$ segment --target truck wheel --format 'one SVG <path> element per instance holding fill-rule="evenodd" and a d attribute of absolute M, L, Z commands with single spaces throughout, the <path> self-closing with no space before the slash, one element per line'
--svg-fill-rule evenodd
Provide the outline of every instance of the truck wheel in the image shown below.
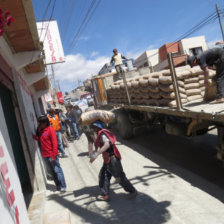
<path fill-rule="evenodd" d="M 133 135 L 133 128 L 131 123 L 128 117 L 128 114 L 124 111 L 119 111 L 117 114 L 117 124 L 119 131 L 119 132 L 122 137 L 122 138 L 127 139 L 131 138 Z"/>

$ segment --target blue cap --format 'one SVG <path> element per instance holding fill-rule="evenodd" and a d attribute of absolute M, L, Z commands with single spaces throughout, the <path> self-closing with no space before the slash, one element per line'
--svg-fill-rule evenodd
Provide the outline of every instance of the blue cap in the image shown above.
<path fill-rule="evenodd" d="M 92 123 L 92 125 L 98 127 L 100 129 L 104 129 L 103 122 L 101 121 L 94 121 L 96 122 Z"/>

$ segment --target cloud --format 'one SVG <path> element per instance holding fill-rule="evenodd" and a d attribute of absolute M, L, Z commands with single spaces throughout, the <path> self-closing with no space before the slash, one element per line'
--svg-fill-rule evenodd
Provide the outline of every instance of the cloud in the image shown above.
<path fill-rule="evenodd" d="M 139 56 L 145 51 L 141 50 L 137 50 L 135 51 L 128 51 L 125 56 L 130 59 L 131 58 L 135 59 Z"/>
<path fill-rule="evenodd" d="M 94 51 L 90 53 L 92 54 L 89 56 L 94 57 L 100 54 L 99 53 L 98 51 Z"/>
<path fill-rule="evenodd" d="M 73 55 L 67 55 L 65 58 L 65 63 L 57 64 L 54 66 L 55 70 L 55 75 L 56 79 L 64 83 L 67 81 L 68 82 L 75 82 L 78 80 L 82 80 L 82 81 L 92 76 L 92 75 L 96 75 L 103 66 L 106 63 L 110 61 L 110 58 L 105 56 L 100 56 L 96 58 L 89 60 L 85 58 L 82 54 L 75 54 Z"/>

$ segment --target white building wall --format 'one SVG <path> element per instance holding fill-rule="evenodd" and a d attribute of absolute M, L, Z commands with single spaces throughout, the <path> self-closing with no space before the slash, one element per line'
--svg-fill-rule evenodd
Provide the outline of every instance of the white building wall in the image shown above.
<path fill-rule="evenodd" d="M 146 51 L 147 59 L 148 57 L 149 66 L 154 66 L 158 64 L 159 62 L 159 49 L 153 49 L 155 50 L 150 50 Z"/>
<path fill-rule="evenodd" d="M 11 145 L 9 136 L 6 125 L 2 108 L 1 101 L 0 104 L 0 160 L 0 200 L 0 223 L 15 224 L 15 223 L 28 224 L 29 222 L 26 208 L 21 187 L 20 182 L 18 175 Z M 7 197 L 7 195 L 11 195 L 11 197 Z M 19 222 L 15 221 L 19 219 Z"/>
<path fill-rule="evenodd" d="M 207 50 L 207 44 L 204 36 L 198 36 L 200 37 L 187 38 L 180 41 L 180 48 L 181 54 L 188 54 L 189 56 L 190 52 L 189 50 L 192 48 L 202 47 L 203 52 L 204 51 Z"/>
<path fill-rule="evenodd" d="M 14 84 L 21 114 L 24 126 L 25 126 L 25 131 L 27 142 L 29 146 L 31 157 L 33 161 L 34 165 L 34 169 L 35 174 L 33 186 L 34 187 L 34 191 L 41 191 L 46 189 L 45 184 L 46 181 L 44 177 L 44 169 L 40 152 L 37 142 L 33 139 L 32 134 L 36 134 L 37 125 L 36 114 L 34 110 L 34 106 L 32 97 L 27 85 L 22 76 L 21 73 L 14 72 Z"/>

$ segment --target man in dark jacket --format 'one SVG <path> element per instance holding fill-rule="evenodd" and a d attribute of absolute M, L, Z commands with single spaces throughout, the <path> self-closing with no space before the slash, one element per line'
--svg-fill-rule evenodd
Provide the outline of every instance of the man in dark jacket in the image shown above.
<path fill-rule="evenodd" d="M 206 88 L 208 87 L 209 70 L 209 66 L 211 66 L 215 65 L 216 67 L 216 76 L 214 77 L 214 81 L 216 81 L 217 89 L 217 99 L 210 103 L 223 103 L 224 101 L 224 49 L 220 48 L 215 48 L 204 51 L 203 53 L 202 53 L 196 56 L 188 56 L 187 60 L 188 64 L 192 67 L 196 65 L 199 65 L 204 72 L 205 79 L 204 80 Z"/>
<path fill-rule="evenodd" d="M 78 128 L 78 121 L 79 117 L 77 112 L 74 110 L 72 105 L 71 105 L 66 109 L 68 109 L 67 112 L 67 116 L 69 120 L 70 129 L 72 137 L 76 139 L 79 139 L 80 136 Z"/>

